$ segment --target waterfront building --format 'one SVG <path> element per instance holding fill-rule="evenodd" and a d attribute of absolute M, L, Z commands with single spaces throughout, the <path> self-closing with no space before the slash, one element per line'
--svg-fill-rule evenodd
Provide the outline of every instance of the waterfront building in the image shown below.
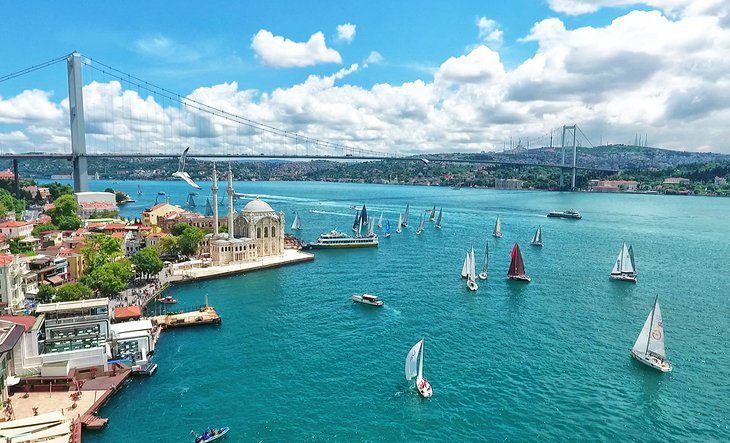
<path fill-rule="evenodd" d="M 13 368 L 13 350 L 23 335 L 24 328 L 22 326 L 7 322 L 0 321 L 0 397 L 4 403 L 9 398 L 8 392 L 7 379 L 14 373 Z"/>
<path fill-rule="evenodd" d="M 206 216 L 202 214 L 188 211 L 176 212 L 158 218 L 158 226 L 162 231 L 168 234 L 177 223 L 186 223 L 193 227 L 199 228 L 199 229 L 212 231 L 214 219 L 212 216 Z M 227 226 L 227 219 L 218 219 L 218 227 Z"/>
<path fill-rule="evenodd" d="M 283 213 L 278 214 L 266 203 L 258 198 L 246 204 L 237 216 L 233 207 L 234 192 L 233 187 L 233 175 L 230 167 L 228 173 L 228 233 L 219 233 L 218 226 L 217 172 L 214 165 L 212 190 L 213 196 L 213 221 L 214 233 L 206 235 L 201 245 L 201 257 L 210 259 L 213 266 L 222 266 L 253 261 L 262 257 L 271 256 L 282 256 L 284 249 L 284 235 L 285 217 Z"/>
<path fill-rule="evenodd" d="M 495 189 L 522 189 L 524 183 L 522 180 L 514 179 L 495 179 Z"/>
<path fill-rule="evenodd" d="M 147 356 L 154 352 L 154 341 L 152 335 L 153 326 L 151 320 L 138 320 L 112 324 L 111 326 L 111 342 L 112 356 L 115 358 L 129 358 L 134 361 L 147 360 Z"/>
<path fill-rule="evenodd" d="M 688 184 L 690 183 L 690 179 L 679 177 L 668 177 L 662 182 L 665 184 Z"/>
<path fill-rule="evenodd" d="M 142 225 L 148 227 L 153 227 L 153 233 L 160 232 L 160 228 L 158 226 L 158 217 L 164 217 L 172 213 L 178 212 L 185 212 L 185 210 L 177 206 L 174 206 L 167 203 L 161 203 L 147 209 L 142 212 Z"/>
<path fill-rule="evenodd" d="M 716 176 L 714 179 L 714 184 L 717 185 L 725 185 L 726 183 L 726 179 L 727 178 L 723 177 Z"/>
<path fill-rule="evenodd" d="M 38 344 L 40 332 L 40 328 L 43 322 L 43 318 L 25 315 L 2 315 L 0 318 L 0 323 L 11 323 L 20 326 L 23 332 L 20 338 L 12 350 L 12 372 L 16 375 L 25 375 L 26 371 L 24 368 L 31 366 L 30 360 L 34 358 L 37 360 L 39 354 L 38 349 Z"/>
<path fill-rule="evenodd" d="M 36 315 L 44 315 L 44 325 L 42 332 L 43 341 L 39 345 L 40 353 L 43 354 L 83 349 L 90 349 L 99 346 L 103 347 L 110 336 L 109 298 L 98 298 L 87 300 L 39 304 L 36 308 Z"/>
<path fill-rule="evenodd" d="M 94 214 L 100 212 L 105 212 L 114 211 L 118 212 L 118 207 L 115 203 L 97 202 L 83 202 L 79 204 L 79 217 L 83 219 L 88 219 Z"/>
<path fill-rule="evenodd" d="M 0 233 L 4 234 L 7 238 L 12 239 L 24 239 L 31 238 L 34 225 L 33 223 L 24 221 L 6 221 L 1 223 L 0 224 Z"/>

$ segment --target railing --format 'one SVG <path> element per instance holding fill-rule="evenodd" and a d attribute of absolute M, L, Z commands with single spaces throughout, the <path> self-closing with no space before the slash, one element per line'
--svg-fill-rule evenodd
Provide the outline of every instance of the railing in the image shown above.
<path fill-rule="evenodd" d="M 46 325 L 49 326 L 77 323 L 104 320 L 109 320 L 109 314 L 98 314 L 96 315 L 78 316 L 74 317 L 62 318 L 58 319 L 46 318 Z"/>

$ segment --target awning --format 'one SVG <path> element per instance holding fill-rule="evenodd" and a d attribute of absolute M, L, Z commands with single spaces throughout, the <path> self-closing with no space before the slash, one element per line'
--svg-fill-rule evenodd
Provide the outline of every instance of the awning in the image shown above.
<path fill-rule="evenodd" d="M 46 280 L 55 286 L 63 284 L 64 281 L 62 277 L 58 276 L 49 276 L 51 277 L 47 277 Z"/>

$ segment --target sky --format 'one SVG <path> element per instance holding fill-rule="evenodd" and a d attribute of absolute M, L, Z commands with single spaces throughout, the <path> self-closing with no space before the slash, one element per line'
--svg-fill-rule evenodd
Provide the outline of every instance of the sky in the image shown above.
<path fill-rule="evenodd" d="M 280 141 L 219 117 L 187 111 L 171 101 L 101 71 L 105 65 L 204 104 L 283 130 L 353 147 L 398 154 L 495 151 L 519 142 L 532 147 L 547 144 L 552 133 L 559 144 L 559 126 L 578 124 L 584 146 L 611 143 L 633 144 L 638 137 L 657 148 L 730 153 L 730 3 L 725 0 L 602 0 L 422 1 L 258 2 L 146 2 L 131 0 L 121 6 L 98 2 L 9 2 L 4 5 L 0 52 L 0 152 L 70 152 L 68 94 L 65 62 L 1 82 L 5 75 L 78 51 L 84 58 L 84 101 L 89 152 L 175 152 L 187 145 L 200 152 L 224 148 L 229 152 L 275 152 Z"/>

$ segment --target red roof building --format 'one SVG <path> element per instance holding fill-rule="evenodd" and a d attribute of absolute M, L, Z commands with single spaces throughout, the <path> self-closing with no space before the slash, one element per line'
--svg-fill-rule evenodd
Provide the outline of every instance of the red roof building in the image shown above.
<path fill-rule="evenodd" d="M 118 321 L 123 321 L 137 319 L 141 317 L 141 306 L 130 306 L 128 307 L 119 307 L 115 309 L 115 319 Z"/>
<path fill-rule="evenodd" d="M 15 174 L 9 169 L 8 169 L 4 171 L 0 171 L 0 179 L 9 180 L 14 180 L 15 178 Z"/>

